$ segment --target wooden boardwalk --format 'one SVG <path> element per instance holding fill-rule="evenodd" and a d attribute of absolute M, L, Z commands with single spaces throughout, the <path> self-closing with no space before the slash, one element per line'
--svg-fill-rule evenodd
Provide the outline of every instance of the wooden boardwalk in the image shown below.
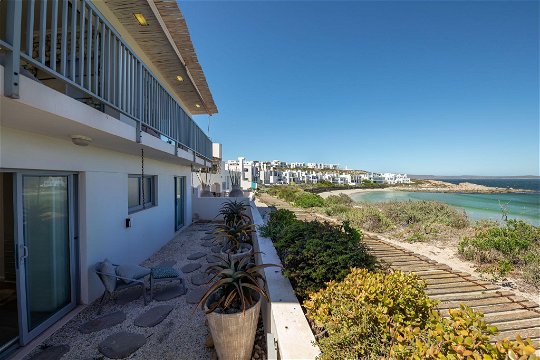
<path fill-rule="evenodd" d="M 364 241 L 374 256 L 386 263 L 393 269 L 415 273 L 427 283 L 427 294 L 431 297 L 440 301 L 438 307 L 443 313 L 452 308 L 456 308 L 463 304 L 484 313 L 486 322 L 494 325 L 499 329 L 499 333 L 494 337 L 494 341 L 507 337 L 513 339 L 517 334 L 524 338 L 531 338 L 536 349 L 540 348 L 540 309 L 539 304 L 516 295 L 489 282 L 482 280 L 467 273 L 456 271 L 444 264 L 439 263 L 421 255 L 386 242 L 378 238 L 364 235 Z M 260 201 L 270 206 L 292 210 L 300 220 L 328 220 L 328 218 L 296 208 L 281 200 L 264 194 L 258 195 Z"/>

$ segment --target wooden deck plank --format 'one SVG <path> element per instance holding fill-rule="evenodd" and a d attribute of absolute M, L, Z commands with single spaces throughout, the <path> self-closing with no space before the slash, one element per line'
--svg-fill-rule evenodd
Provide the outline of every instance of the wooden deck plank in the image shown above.
<path fill-rule="evenodd" d="M 538 319 L 538 314 L 531 311 L 525 310 L 521 310 L 519 311 L 513 311 L 501 314 L 499 313 L 493 313 L 485 315 L 484 319 L 488 322 L 495 324 L 502 322 L 509 322 L 521 320 L 527 320 L 527 319 L 531 320 Z"/>

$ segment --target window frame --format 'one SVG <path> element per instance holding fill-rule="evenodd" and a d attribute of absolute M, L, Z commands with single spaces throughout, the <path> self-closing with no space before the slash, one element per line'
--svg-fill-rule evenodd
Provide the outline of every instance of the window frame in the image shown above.
<path fill-rule="evenodd" d="M 128 214 L 131 214 L 147 209 L 157 206 L 157 175 L 144 175 L 144 177 L 139 174 L 128 174 L 128 195 L 129 193 L 129 179 L 134 178 L 138 179 L 139 188 L 138 191 L 139 198 L 138 205 L 133 206 L 129 206 L 129 197 L 128 200 Z M 142 200 L 142 189 L 145 183 L 144 179 L 151 179 L 150 190 L 151 188 L 151 198 L 149 202 L 146 192 L 145 195 L 145 199 L 146 201 L 143 205 Z"/>

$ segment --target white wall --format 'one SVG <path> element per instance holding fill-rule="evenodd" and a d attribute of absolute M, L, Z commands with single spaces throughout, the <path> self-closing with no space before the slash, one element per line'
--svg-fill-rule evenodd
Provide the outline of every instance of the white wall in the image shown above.
<path fill-rule="evenodd" d="M 128 174 L 139 174 L 141 170 L 141 159 L 139 154 L 129 155 L 92 146 L 84 147 L 75 146 L 69 141 L 39 135 L 0 126 L 0 168 L 9 169 L 56 170 L 78 173 L 80 178 L 79 187 L 79 226 L 81 301 L 86 304 L 101 295 L 103 289 L 97 277 L 93 271 L 95 263 L 107 258 L 116 263 L 139 263 L 148 257 L 169 241 L 175 235 L 174 214 L 174 176 L 186 176 L 186 214 L 185 225 L 191 223 L 191 179 L 189 167 L 157 160 L 145 157 L 145 175 L 157 175 L 157 206 L 128 215 Z M 125 220 L 128 216 L 132 218 L 132 228 L 125 228 Z"/>
<path fill-rule="evenodd" d="M 209 220 L 213 221 L 222 220 L 222 217 L 218 217 L 219 211 L 223 203 L 233 200 L 242 201 L 249 206 L 249 199 L 246 197 L 237 197 L 233 198 L 227 197 L 192 197 L 192 207 L 193 219 L 197 218 L 200 220 Z"/>

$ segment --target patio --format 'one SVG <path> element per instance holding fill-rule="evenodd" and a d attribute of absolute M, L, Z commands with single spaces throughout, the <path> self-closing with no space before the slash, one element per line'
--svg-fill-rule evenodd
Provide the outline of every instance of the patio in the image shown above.
<path fill-rule="evenodd" d="M 184 282 L 160 282 L 155 286 L 154 297 L 145 307 L 139 286 L 124 290 L 113 300 L 105 302 L 99 315 L 99 299 L 85 309 L 41 344 L 25 359 L 92 359 L 115 358 L 152 359 L 212 359 L 216 357 L 205 321 L 204 313 L 199 309 L 193 309 L 207 287 L 205 271 L 208 266 L 219 259 L 213 254 L 219 251 L 219 247 L 215 246 L 209 233 L 214 229 L 212 223 L 194 223 L 174 238 L 141 265 L 148 267 L 172 266 L 179 272 Z M 260 316 L 252 359 L 266 359 L 266 344 Z M 120 263 L 122 259 L 110 259 Z"/>

